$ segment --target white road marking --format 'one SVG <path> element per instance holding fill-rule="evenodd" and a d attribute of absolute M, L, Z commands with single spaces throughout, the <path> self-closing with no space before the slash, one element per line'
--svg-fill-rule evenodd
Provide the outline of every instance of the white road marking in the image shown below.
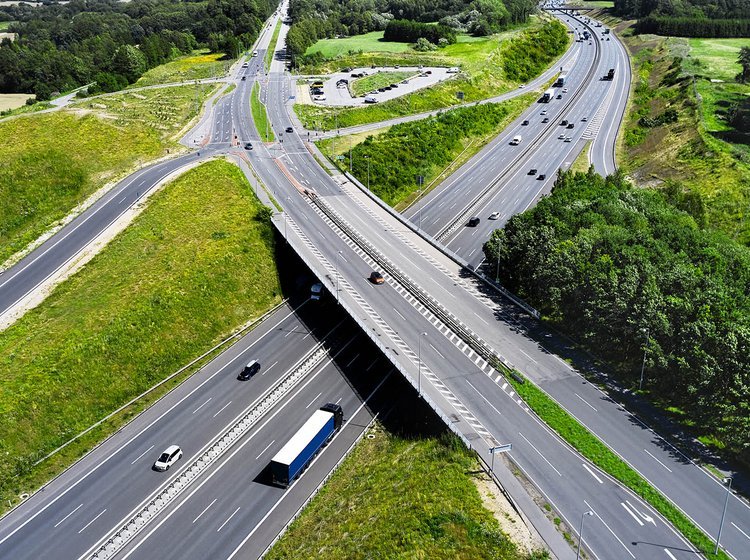
<path fill-rule="evenodd" d="M 192 414 L 194 414 L 197 412 L 211 400 L 212 400 L 212 397 L 209 397 L 206 401 L 197 408 L 194 410 Z"/>
<path fill-rule="evenodd" d="M 562 476 L 560 472 L 554 467 L 550 461 L 546 459 L 546 458 L 520 431 L 519 434 L 546 463 L 560 476 Z"/>
<path fill-rule="evenodd" d="M 266 446 L 256 458 L 255 460 L 257 461 L 271 446 L 275 441 L 275 439 L 274 439 Z"/>
<path fill-rule="evenodd" d="M 625 500 L 625 501 L 630 508 L 638 514 L 643 520 L 656 526 L 656 524 L 652 517 L 643 513 L 640 511 L 627 500 Z"/>
<path fill-rule="evenodd" d="M 649 450 L 644 449 L 645 452 L 655 460 L 668 471 L 671 473 L 674 472 L 668 467 L 661 461 L 648 451 Z"/>
<path fill-rule="evenodd" d="M 480 320 L 489 326 L 489 323 L 479 315 L 475 312 L 474 311 L 474 315 Z"/>
<path fill-rule="evenodd" d="M 733 526 L 739 531 L 747 538 L 750 539 L 750 535 L 744 531 L 733 522 L 731 522 L 732 527 Z"/>
<path fill-rule="evenodd" d="M 634 520 L 641 526 L 645 525 L 644 524 L 638 517 L 628 506 L 625 502 L 621 502 L 621 505 Z"/>
<path fill-rule="evenodd" d="M 477 393 L 498 415 L 502 416 L 502 415 L 498 409 L 493 405 L 489 401 L 468 379 L 466 381 Z"/>
<path fill-rule="evenodd" d="M 57 527 L 66 520 L 72 515 L 79 509 L 81 508 L 83 504 L 82 503 L 74 509 L 67 515 L 59 521 L 54 525 L 55 529 Z"/>
<path fill-rule="evenodd" d="M 536 360 L 529 355 L 525 352 L 519 348 L 519 351 L 523 354 L 534 363 L 536 364 L 537 363 Z"/>
<path fill-rule="evenodd" d="M 217 500 L 217 498 L 215 498 L 198 516 L 194 519 L 192 523 L 194 524 Z"/>
<path fill-rule="evenodd" d="M 131 462 L 131 465 L 138 461 L 140 459 L 147 453 L 152 449 L 154 448 L 154 445 L 151 445 L 150 447 L 135 459 Z"/>
<path fill-rule="evenodd" d="M 609 531 L 621 545 L 632 558 L 635 559 L 635 557 L 622 541 L 603 519 L 599 515 L 585 499 L 584 502 L 587 506 Z"/>
<path fill-rule="evenodd" d="M 598 410 L 584 399 L 579 395 L 576 393 L 574 393 L 576 397 L 577 397 L 588 406 L 596 412 L 598 412 Z"/>
<path fill-rule="evenodd" d="M 668 555 L 671 560 L 677 560 L 675 556 L 671 554 L 668 549 L 665 548 L 664 550 L 667 555 Z"/>
<path fill-rule="evenodd" d="M 443 359 L 446 359 L 444 355 L 431 343 L 428 343 L 431 348 Z"/>
<path fill-rule="evenodd" d="M 235 514 L 239 511 L 240 507 L 238 507 L 217 530 L 217 532 L 220 532 L 223 527 L 233 518 Z"/>
<path fill-rule="evenodd" d="M 276 365 L 278 364 L 278 361 L 277 361 L 272 364 L 272 365 L 265 369 L 261 375 L 264 375 Z M 309 336 L 309 333 L 308 334 Z"/>
<path fill-rule="evenodd" d="M 366 370 L 364 371 L 369 372 L 372 367 L 376 364 L 378 360 L 374 360 L 366 369 Z"/>
<path fill-rule="evenodd" d="M 231 401 L 230 401 L 227 403 L 213 415 L 213 419 L 214 418 L 219 414 L 233 402 Z"/>
<path fill-rule="evenodd" d="M 399 312 L 395 308 L 391 308 L 404 320 L 406 320 L 406 317 L 405 317 Z"/>
<path fill-rule="evenodd" d="M 322 392 L 320 392 L 305 408 L 307 409 L 314 404 L 317 400 L 322 394 Z"/>
<path fill-rule="evenodd" d="M 360 355 L 358 352 L 358 354 L 354 356 L 350 362 L 348 363 L 346 367 L 350 367 L 359 356 Z"/>
<path fill-rule="evenodd" d="M 81 533 L 88 527 L 102 515 L 107 511 L 106 507 L 104 510 L 95 517 L 81 529 L 78 532 L 79 535 Z"/>
<path fill-rule="evenodd" d="M 604 482 L 599 478 L 595 472 L 584 463 L 581 465 L 601 484 Z"/>

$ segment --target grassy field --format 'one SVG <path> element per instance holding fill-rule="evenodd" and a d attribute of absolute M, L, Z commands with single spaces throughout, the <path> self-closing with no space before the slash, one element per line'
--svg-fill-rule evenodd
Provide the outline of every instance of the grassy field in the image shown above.
<path fill-rule="evenodd" d="M 525 31 L 540 28 L 541 21 L 532 17 L 530 24 L 491 37 L 479 38 L 460 35 L 457 43 L 429 53 L 420 53 L 412 51 L 397 53 L 367 52 L 326 61 L 317 66 L 302 68 L 303 73 L 326 73 L 348 67 L 391 66 L 415 66 L 421 64 L 428 66 L 459 66 L 463 70 L 459 77 L 399 98 L 363 108 L 336 109 L 318 106 L 296 104 L 294 109 L 307 128 L 313 128 L 316 122 L 326 130 L 334 129 L 337 114 L 339 128 L 374 122 L 405 115 L 449 107 L 460 103 L 456 93 L 462 92 L 466 103 L 488 98 L 518 87 L 518 82 L 508 79 L 502 68 L 503 48 Z"/>
<path fill-rule="evenodd" d="M 740 47 L 750 45 L 750 39 L 700 39 L 692 38 L 687 40 L 690 48 L 690 58 L 699 61 L 697 68 L 701 73 L 705 73 L 706 77 L 729 81 L 733 81 L 735 76 L 742 70 L 738 60 Z"/>
<path fill-rule="evenodd" d="M 33 469 L 32 463 L 66 440 L 213 346 L 223 336 L 280 301 L 280 289 L 275 265 L 272 227 L 267 219 L 258 219 L 261 207 L 240 170 L 227 162 L 215 161 L 193 169 L 154 195 L 147 209 L 80 272 L 56 288 L 46 301 L 0 335 L 0 460 L 0 493 L 4 504 L 33 489 L 85 449 L 79 444 Z"/>
<path fill-rule="evenodd" d="M 352 95 L 357 96 L 363 95 L 369 92 L 385 86 L 399 82 L 414 75 L 414 72 L 395 71 L 391 72 L 379 72 L 353 81 L 350 85 Z"/>
<path fill-rule="evenodd" d="M 262 141 L 267 142 L 273 142 L 275 138 L 274 134 L 269 122 L 265 105 L 260 102 L 260 87 L 257 82 L 253 85 L 253 89 L 250 97 L 251 111 L 254 123 Z"/>
<path fill-rule="evenodd" d="M 275 51 L 282 22 L 279 20 L 276 25 L 272 36 L 269 43 L 269 46 L 265 54 L 264 64 L 266 72 L 269 72 Z"/>
<path fill-rule="evenodd" d="M 496 519 L 484 508 L 478 491 L 472 480 L 480 470 L 476 460 L 456 438 L 446 435 L 441 438 L 403 439 L 376 427 L 373 440 L 364 438 L 266 557 L 270 560 L 294 558 L 320 558 L 337 559 L 364 558 L 485 559 L 508 560 L 525 558 L 501 530 Z"/>
<path fill-rule="evenodd" d="M 374 31 L 366 34 L 343 38 L 335 39 L 323 39 L 318 41 L 307 49 L 305 55 L 312 54 L 318 52 L 322 53 L 326 58 L 334 58 L 361 52 L 377 52 L 396 53 L 405 52 L 411 50 L 409 43 L 391 42 L 383 41 L 384 31 Z"/>
<path fill-rule="evenodd" d="M 3 31 L 7 30 L 11 23 L 13 23 L 14 22 L 6 21 L 0 21 L 0 31 Z"/>
<path fill-rule="evenodd" d="M 186 81 L 223 76 L 227 73 L 233 61 L 229 60 L 220 60 L 225 56 L 221 53 L 209 53 L 207 49 L 203 51 L 196 51 L 193 55 L 182 57 L 149 70 L 136 82 L 130 88 L 142 87 L 151 85 Z"/>
<path fill-rule="evenodd" d="M 635 66 L 634 87 L 630 112 L 626 119 L 619 153 L 624 169 L 640 184 L 652 186 L 675 184 L 685 193 L 684 201 L 692 200 L 688 209 L 699 222 L 722 231 L 741 242 L 750 242 L 750 222 L 747 218 L 750 206 L 750 149 L 747 144 L 727 142 L 734 132 L 725 118 L 728 107 L 750 93 L 750 87 L 731 82 L 711 83 L 708 78 L 717 75 L 729 78 L 733 71 L 731 66 L 735 58 L 733 40 L 696 40 L 697 51 L 687 39 L 642 35 L 625 38 Z M 669 109 L 676 110 L 678 115 L 676 122 L 653 127 L 642 126 L 642 118 L 656 118 Z"/>

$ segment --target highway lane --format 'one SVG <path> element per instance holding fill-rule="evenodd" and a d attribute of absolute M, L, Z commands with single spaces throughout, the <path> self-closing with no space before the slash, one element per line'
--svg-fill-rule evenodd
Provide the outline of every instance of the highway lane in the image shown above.
<path fill-rule="evenodd" d="M 151 471 L 151 464 L 168 445 L 178 443 L 184 451 L 183 464 L 217 435 L 253 401 L 327 334 L 335 337 L 338 333 L 325 316 L 319 317 L 316 309 L 306 303 L 296 310 L 283 307 L 257 329 L 248 334 L 100 446 L 5 517 L 0 525 L 0 558 L 39 558 L 53 548 L 64 558 L 78 557 L 126 514 L 173 474 Z M 262 371 L 247 383 L 236 380 L 237 374 L 250 359 L 258 359 L 262 365 Z"/>
<path fill-rule="evenodd" d="M 296 168 L 294 175 L 312 182 L 321 193 L 337 193 L 336 200 L 337 210 L 346 207 L 347 219 L 351 219 L 357 229 L 369 238 L 374 240 L 377 244 L 389 251 L 390 256 L 400 256 L 399 265 L 405 268 L 411 267 L 411 271 L 415 272 L 417 277 L 424 278 L 434 266 L 432 263 L 426 264 L 420 276 L 418 268 L 422 265 L 416 264 L 421 259 L 415 256 L 411 250 L 405 249 L 403 240 L 394 235 L 394 231 L 399 232 L 404 230 L 403 226 L 378 227 L 372 228 L 372 216 L 357 216 L 361 211 L 356 204 L 350 205 L 346 196 L 341 196 L 342 191 L 325 176 L 321 174 L 316 175 L 314 163 L 308 165 L 305 161 L 307 157 L 303 147 L 285 145 L 287 151 L 282 159 L 293 161 Z M 277 172 L 275 174 L 273 168 L 267 166 L 261 175 L 273 176 L 272 180 L 277 189 L 286 179 Z M 305 232 L 309 235 L 317 229 L 316 240 L 322 233 L 322 225 L 305 227 Z M 310 213 L 303 210 L 298 221 L 296 216 L 292 217 L 299 222 L 312 220 Z M 280 106 L 278 112 L 271 111 L 272 115 L 281 114 L 283 119 L 283 110 Z M 478 332 L 485 333 L 494 329 L 479 328 Z M 256 164 L 260 167 L 265 165 L 260 157 Z M 333 254 L 328 253 L 330 262 L 336 259 Z M 462 311 L 461 318 L 466 318 L 469 314 Z M 452 287 L 441 286 L 444 290 L 450 291 Z M 438 278 L 442 275 L 438 274 L 429 279 L 431 280 Z M 435 287 L 429 286 L 428 291 L 435 291 Z M 478 324 L 475 318 L 472 328 Z M 539 353 L 539 347 L 531 352 Z M 287 207 L 288 201 L 281 201 Z M 465 304 L 466 300 L 462 299 L 460 304 Z M 400 253 L 407 253 L 407 255 L 398 255 L 400 249 Z M 509 330 L 514 329 L 511 324 Z M 445 304 L 450 300 L 444 300 Z M 544 365 L 539 369 L 544 369 Z M 298 151 L 292 152 L 293 149 Z"/>
<path fill-rule="evenodd" d="M 382 384 L 392 367 L 361 334 L 353 337 L 350 344 L 336 356 L 336 363 L 329 359 L 308 376 L 300 386 L 270 412 L 261 424 L 244 438 L 241 445 L 212 470 L 211 477 L 188 493 L 124 551 L 119 558 L 163 558 L 227 558 L 241 546 L 240 558 L 258 558 L 269 543 L 267 539 L 255 538 L 265 524 L 274 522 L 275 510 L 290 493 L 310 493 L 373 417 L 375 411 L 385 404 Z M 328 469 L 318 464 L 307 470 L 288 490 L 271 485 L 267 467 L 271 459 L 315 410 L 327 402 L 339 403 L 344 411 L 344 421 L 351 424 L 319 455 Z M 369 395 L 368 407 L 364 408 L 363 403 Z M 292 501 L 302 502 L 301 496 Z M 373 396 L 381 396 L 375 402 Z"/>

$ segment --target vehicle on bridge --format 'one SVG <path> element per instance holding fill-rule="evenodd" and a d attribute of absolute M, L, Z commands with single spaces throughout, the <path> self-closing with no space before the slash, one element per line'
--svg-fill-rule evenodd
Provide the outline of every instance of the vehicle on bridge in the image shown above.
<path fill-rule="evenodd" d="M 286 488 L 293 482 L 310 463 L 317 454 L 333 437 L 340 428 L 343 422 L 343 411 L 340 405 L 332 403 L 328 403 L 315 412 L 278 453 L 271 460 L 270 467 L 273 484 Z"/>
<path fill-rule="evenodd" d="M 540 100 L 540 102 L 544 103 L 548 103 L 553 97 L 555 93 L 553 89 L 552 90 L 551 88 L 546 91 L 545 91 Z"/>

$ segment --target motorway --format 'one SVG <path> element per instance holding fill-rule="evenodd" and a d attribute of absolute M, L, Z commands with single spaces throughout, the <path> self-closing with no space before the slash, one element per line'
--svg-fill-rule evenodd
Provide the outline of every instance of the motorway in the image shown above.
<path fill-rule="evenodd" d="M 495 371 L 454 333 L 453 327 L 423 304 L 396 271 L 439 300 L 448 315 L 457 318 L 519 370 L 544 387 L 626 459 L 713 535 L 725 493 L 719 484 L 645 428 L 553 353 L 554 343 L 514 309 L 489 297 L 485 286 L 396 217 L 337 174 L 333 178 L 319 166 L 304 138 L 294 133 L 267 147 L 260 143 L 247 110 L 252 80 L 259 77 L 276 131 L 295 124 L 290 115 L 294 83 L 283 68 L 283 53 L 278 53 L 266 77 L 259 66 L 265 49 L 261 43 L 258 57 L 243 71 L 248 78 L 215 106 L 209 144 L 200 149 L 202 155 L 243 152 L 231 146 L 236 134 L 238 142 L 253 141 L 256 150 L 242 153 L 285 209 L 274 222 L 288 235 L 290 245 L 306 259 L 332 293 L 404 376 L 472 446 L 485 456 L 490 445 L 513 442 L 512 460 L 560 515 L 574 534 L 583 512 L 591 509 L 584 542 L 594 558 L 695 558 L 695 553 L 652 509 L 579 456 L 534 417 Z M 0 522 L 0 557 L 34 558 L 54 546 L 62 557 L 76 558 L 110 535 L 134 509 L 161 486 L 167 477 L 146 471 L 149 453 L 178 440 L 185 451 L 185 465 L 264 390 L 263 376 L 244 385 L 234 381 L 234 370 L 248 357 L 255 331 L 135 421 Z M 242 557 L 255 555 L 270 542 L 259 535 L 274 534 L 264 523 L 282 523 L 283 496 L 257 478 L 263 464 L 292 428 L 274 422 L 261 427 L 219 464 L 224 473 L 193 488 L 128 545 L 127 554 L 135 556 L 228 557 L 242 544 Z M 297 396 L 289 424 L 296 425 L 306 416 L 299 403 L 340 399 L 354 409 L 369 391 L 347 392 L 344 378 L 329 370 Z M 743 501 L 731 498 L 722 543 L 735 558 L 742 558 L 750 537 L 750 515 Z M 285 335 L 268 336 L 268 347 L 251 350 L 264 363 L 299 360 L 306 347 L 302 340 L 291 346 Z M 385 285 L 375 286 L 366 281 L 371 269 L 389 266 Z M 133 178 L 129 185 L 143 181 L 139 188 L 151 188 L 158 174 Z M 226 539 L 202 539 L 198 528 L 228 535 Z M 47 273 L 44 269 L 28 276 L 25 284 L 32 287 Z M 169 549 L 173 534 L 184 538 L 185 548 Z M 84 231 L 93 220 L 82 217 L 70 224 Z M 52 260 L 52 250 L 27 257 L 39 261 Z M 300 192 L 314 188 L 323 207 Z M 106 212 L 117 212 L 117 197 L 109 197 Z M 304 339 L 306 332 L 290 325 L 289 335 Z M 382 379 L 391 368 L 370 364 Z M 364 250 L 360 239 L 369 240 L 377 249 Z M 221 375 L 222 367 L 233 373 L 228 380 Z M 339 225 L 332 225 L 331 216 L 343 218 Z M 200 378 L 206 385 L 191 388 Z M 275 376 L 284 368 L 275 364 Z M 23 272 L 8 271 L 9 278 Z"/>

